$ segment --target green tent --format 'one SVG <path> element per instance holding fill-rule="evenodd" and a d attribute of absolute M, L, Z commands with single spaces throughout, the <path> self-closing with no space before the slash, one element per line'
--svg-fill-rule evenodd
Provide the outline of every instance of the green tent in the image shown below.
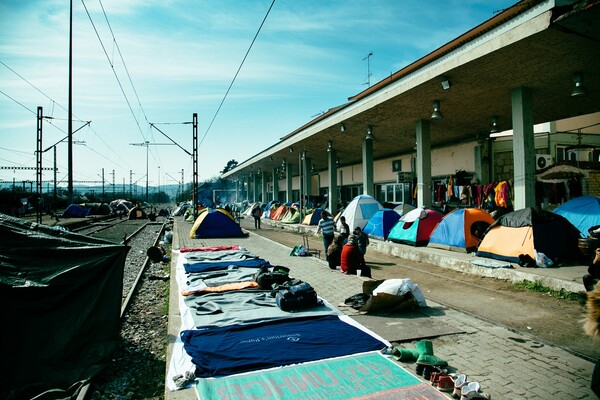
<path fill-rule="evenodd" d="M 301 221 L 301 212 L 297 209 L 293 207 L 290 207 L 289 209 L 279 222 L 283 223 L 287 223 L 291 224 L 296 223 L 300 223 Z"/>

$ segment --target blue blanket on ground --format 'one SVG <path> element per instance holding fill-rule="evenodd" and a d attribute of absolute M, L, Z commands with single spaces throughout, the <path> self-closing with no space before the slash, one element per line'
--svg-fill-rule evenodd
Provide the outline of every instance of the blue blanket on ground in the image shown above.
<path fill-rule="evenodd" d="M 272 265 L 267 261 L 260 258 L 252 259 L 234 261 L 206 262 L 192 263 L 194 264 L 185 263 L 183 265 L 186 273 L 192 273 L 212 271 L 220 270 L 224 270 L 231 266 L 245 267 L 249 267 L 258 268 L 264 265 L 270 267 Z"/>
<path fill-rule="evenodd" d="M 226 376 L 233 374 L 341 356 L 384 349 L 386 344 L 358 328 L 341 320 L 336 316 L 324 316 L 322 317 L 300 318 L 279 320 L 253 325 L 237 325 L 201 330 L 185 330 L 180 335 L 186 351 L 191 357 L 196 367 L 196 377 Z"/>

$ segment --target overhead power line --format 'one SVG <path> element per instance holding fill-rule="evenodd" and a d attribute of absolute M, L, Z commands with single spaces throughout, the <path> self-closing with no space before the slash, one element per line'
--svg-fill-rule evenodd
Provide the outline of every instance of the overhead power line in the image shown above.
<path fill-rule="evenodd" d="M 138 128 L 138 129 L 144 140 L 148 140 L 147 139 L 143 132 L 138 119 L 136 116 L 128 97 L 126 93 L 119 77 L 115 70 L 114 65 L 109 55 L 97 29 L 87 8 L 85 4 L 84 0 L 81 0 L 90 21 L 102 48 L 120 89 L 124 97 L 130 111 Z M 116 44 L 116 40 L 113 35 L 113 40 Z"/>
<path fill-rule="evenodd" d="M 243 65 L 265 22 L 273 6 L 274 6 L 275 0 L 273 0 L 262 21 L 249 47 L 228 88 L 218 108 L 202 138 L 198 144 L 201 145 L 211 128 L 225 101 Z"/>

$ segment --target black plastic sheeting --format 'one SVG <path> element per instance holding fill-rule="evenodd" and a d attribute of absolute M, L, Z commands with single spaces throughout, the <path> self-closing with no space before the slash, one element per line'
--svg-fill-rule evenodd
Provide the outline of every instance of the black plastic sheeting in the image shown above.
<path fill-rule="evenodd" d="M 69 398 L 83 383 L 97 374 L 109 363 L 118 343 L 123 284 L 123 270 L 129 247 L 60 230 L 0 214 L 0 358 L 0 398 L 7 399 L 33 398 L 41 394 L 40 398 Z"/>

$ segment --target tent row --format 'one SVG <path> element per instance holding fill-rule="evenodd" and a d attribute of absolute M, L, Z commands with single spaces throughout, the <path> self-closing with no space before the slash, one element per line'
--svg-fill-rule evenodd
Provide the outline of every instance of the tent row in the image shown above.
<path fill-rule="evenodd" d="M 593 196 L 581 196 L 567 201 L 552 212 L 533 208 L 527 208 L 507 213 L 495 221 L 485 210 L 474 208 L 457 209 L 445 215 L 434 210 L 420 208 L 397 210 L 386 209 L 371 196 L 362 195 L 356 197 L 341 214 L 352 229 L 359 226 L 372 238 L 417 246 L 427 246 L 462 252 L 477 252 L 478 256 L 518 263 L 524 255 L 535 261 L 545 256 L 555 263 L 580 261 L 582 254 L 580 243 L 590 235 L 590 231 L 600 227 L 600 198 Z"/>
<path fill-rule="evenodd" d="M 478 256 L 518 263 L 523 256 L 527 256 L 534 260 L 543 254 L 554 262 L 572 262 L 581 258 L 580 241 L 587 238 L 591 229 L 600 227 L 600 198 L 593 196 L 583 196 L 572 199 L 551 211 L 528 208 L 507 213 L 496 220 L 484 210 L 475 208 L 459 208 L 445 215 L 432 209 L 416 208 L 410 205 L 403 204 L 392 209 L 386 208 L 373 197 L 366 195 L 359 195 L 334 217 L 339 231 L 340 217 L 344 216 L 351 229 L 361 227 L 371 238 L 416 246 L 427 246 L 462 252 L 477 252 Z M 291 204 L 275 206 L 269 214 L 269 219 L 292 223 L 300 223 L 300 212 Z M 305 225 L 316 225 L 321 217 L 322 209 L 315 209 L 304 217 L 301 223 Z M 289 217 L 290 210 L 294 210 L 295 217 L 292 221 Z"/>

